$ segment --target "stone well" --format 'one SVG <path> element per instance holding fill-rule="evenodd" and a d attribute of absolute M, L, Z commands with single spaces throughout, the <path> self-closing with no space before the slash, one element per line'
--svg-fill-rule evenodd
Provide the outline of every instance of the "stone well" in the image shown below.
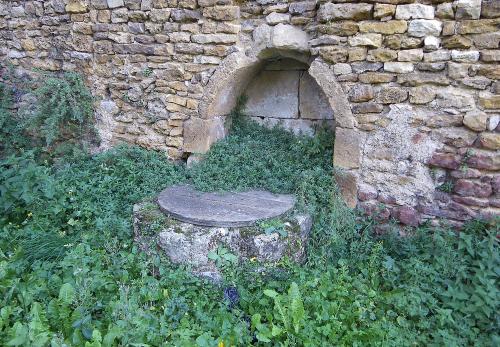
<path fill-rule="evenodd" d="M 299 263 L 304 260 L 307 242 L 312 225 L 311 217 L 294 210 L 295 198 L 290 195 L 278 195 L 263 191 L 252 191 L 236 193 L 209 193 L 199 192 L 188 186 L 174 186 L 164 190 L 155 201 L 139 203 L 134 206 L 134 239 L 146 253 L 153 247 L 161 249 L 173 263 L 192 266 L 195 273 L 212 276 L 218 272 L 213 254 L 217 254 L 221 248 L 234 255 L 238 261 L 253 261 L 259 264 L 274 264 L 286 258 Z"/>

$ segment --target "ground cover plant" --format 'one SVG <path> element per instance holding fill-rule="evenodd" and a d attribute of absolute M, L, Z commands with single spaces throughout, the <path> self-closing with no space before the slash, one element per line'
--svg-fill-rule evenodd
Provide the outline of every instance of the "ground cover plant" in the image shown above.
<path fill-rule="evenodd" d="M 167 161 L 164 154 L 132 147 L 121 147 L 96 155 L 67 156 L 56 161 L 41 160 L 37 149 L 19 146 L 3 153 L 0 166 L 0 345 L 13 346 L 324 346 L 499 346 L 500 303 L 499 282 L 498 223 L 474 221 L 459 234 L 448 228 L 423 226 L 404 238 L 390 231 L 379 237 L 373 232 L 374 222 L 345 207 L 337 195 L 332 178 L 332 135 L 322 129 L 316 138 L 296 137 L 282 130 L 262 128 L 235 113 L 230 136 L 216 145 L 200 164 L 192 169 Z M 286 261 L 257 273 L 255 263 L 236 264 L 230 257 L 219 257 L 225 281 L 218 285 L 190 276 L 189 269 L 173 266 L 159 253 L 148 256 L 139 251 L 132 241 L 131 215 L 133 203 L 152 197 L 166 186 L 188 181 L 205 190 L 239 190 L 256 187 L 297 194 L 300 207 L 309 211 L 315 219 L 306 264 L 298 266 Z M 8 106 L 0 114 L 12 113 Z"/>

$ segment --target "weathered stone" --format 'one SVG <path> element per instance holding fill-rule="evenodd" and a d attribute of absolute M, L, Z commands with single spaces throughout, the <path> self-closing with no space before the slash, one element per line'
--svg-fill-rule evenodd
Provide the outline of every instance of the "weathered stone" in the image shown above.
<path fill-rule="evenodd" d="M 365 59 L 366 59 L 367 53 L 367 48 L 365 47 L 355 47 L 353 48 L 349 48 L 348 51 L 348 61 L 350 62 L 361 61 Z"/>
<path fill-rule="evenodd" d="M 469 48 L 472 46 L 473 42 L 472 40 L 463 36 L 459 35 L 455 35 L 443 39 L 442 43 L 444 48 L 451 49 L 456 49 L 454 48 L 463 49 Z"/>
<path fill-rule="evenodd" d="M 463 84 L 472 88 L 478 89 L 482 89 L 483 90 L 488 88 L 491 84 L 491 80 L 488 78 L 481 76 L 477 76 L 475 77 L 467 77 L 461 80 Z"/>
<path fill-rule="evenodd" d="M 367 72 L 359 75 L 359 81 L 363 83 L 369 83 L 367 84 L 376 83 L 374 84 L 381 83 L 387 83 L 395 80 L 395 75 L 386 73 L 372 72 Z"/>
<path fill-rule="evenodd" d="M 432 87 L 428 86 L 418 86 L 420 87 L 411 88 L 409 91 L 410 98 L 409 99 L 410 103 L 419 104 L 425 104 L 430 102 L 434 99 L 436 95 L 436 91 Z"/>
<path fill-rule="evenodd" d="M 488 118 L 488 114 L 486 114 L 486 113 L 476 109 L 477 110 L 473 110 L 466 113 L 463 120 L 464 125 L 470 129 L 480 132 L 486 130 Z"/>
<path fill-rule="evenodd" d="M 350 37 L 349 40 L 349 44 L 352 46 L 359 46 L 380 47 L 382 44 L 382 36 L 383 35 L 379 34 L 369 33 L 371 34 L 359 34 L 355 36 Z"/>
<path fill-rule="evenodd" d="M 496 0 L 482 0 L 481 12 L 481 16 L 485 18 L 495 18 L 500 17 L 500 3 Z"/>
<path fill-rule="evenodd" d="M 498 19 L 493 19 L 471 20 L 464 20 L 459 22 L 457 28 L 457 33 L 462 34 L 480 34 L 485 33 L 494 32 L 498 30 L 498 26 L 500 23 L 500 18 Z"/>
<path fill-rule="evenodd" d="M 443 85 L 448 85 L 451 83 L 449 79 L 442 75 L 434 73 L 420 72 L 418 73 L 413 73 L 399 74 L 397 78 L 398 82 L 402 85 L 407 86 L 417 86 L 425 84 L 431 84 L 445 86 Z M 402 64 L 410 64 L 408 63 L 399 63 Z"/>
<path fill-rule="evenodd" d="M 346 36 L 350 36 L 355 34 L 359 31 L 357 22 L 348 21 L 343 22 L 334 22 L 327 24 L 318 26 L 317 29 L 320 33 L 332 35 Z"/>
<path fill-rule="evenodd" d="M 309 49 L 308 42 L 308 38 L 307 33 L 291 25 L 283 24 L 281 23 L 273 27 L 271 37 L 271 43 L 275 48 L 284 49 L 290 49 L 300 51 L 306 51 Z"/>
<path fill-rule="evenodd" d="M 184 23 L 189 22 L 197 22 L 200 18 L 201 20 L 201 15 L 199 11 L 186 9 L 174 9 L 172 10 L 171 11 L 171 18 L 176 22 L 180 22 Z"/>
<path fill-rule="evenodd" d="M 347 61 L 348 53 L 347 49 L 346 49 L 342 47 L 322 47 L 319 52 L 321 57 L 326 61 L 332 63 L 339 63 Z"/>
<path fill-rule="evenodd" d="M 168 21 L 168 20 L 170 16 L 170 9 L 152 9 L 150 13 L 150 17 L 151 21 L 155 22 L 159 22 L 159 23 Z"/>
<path fill-rule="evenodd" d="M 428 164 L 432 166 L 450 169 L 455 170 L 459 168 L 461 164 L 461 156 L 450 153 L 436 153 L 429 159 Z"/>
<path fill-rule="evenodd" d="M 206 153 L 210 148 L 212 144 L 225 136 L 224 119 L 221 117 L 216 117 L 209 119 L 202 119 L 193 117 L 185 122 L 184 123 L 184 151 L 192 153 Z"/>
<path fill-rule="evenodd" d="M 351 64 L 352 69 L 354 73 L 362 73 L 368 71 L 376 71 L 380 70 L 383 66 L 383 64 L 379 62 L 356 62 Z"/>
<path fill-rule="evenodd" d="M 402 74 L 412 72 L 414 69 L 414 65 L 413 63 L 403 62 L 387 62 L 385 63 L 384 64 L 384 71 L 397 73 L 401 73 Z"/>
<path fill-rule="evenodd" d="M 478 154 L 475 150 L 472 155 L 470 155 L 466 161 L 466 164 L 470 167 L 479 169 L 495 171 L 500 169 L 500 153 L 489 153 L 491 152 L 486 153 L 482 152 Z"/>
<path fill-rule="evenodd" d="M 266 22 L 270 25 L 275 25 L 281 23 L 289 23 L 291 18 L 290 14 L 285 13 L 281 13 L 271 12 L 266 18 Z"/>
<path fill-rule="evenodd" d="M 479 97 L 479 104 L 482 108 L 487 109 L 500 109 L 500 95 L 482 94 Z"/>
<path fill-rule="evenodd" d="M 451 53 L 452 60 L 456 62 L 467 63 L 471 63 L 476 62 L 480 59 L 479 58 L 480 55 L 478 51 L 463 51 L 453 50 Z"/>
<path fill-rule="evenodd" d="M 124 6 L 124 1 L 122 0 L 107 0 L 108 7 L 112 9 Z"/>
<path fill-rule="evenodd" d="M 377 95 L 377 101 L 383 104 L 387 104 L 400 103 L 404 101 L 408 98 L 408 93 L 409 92 L 404 89 L 397 87 L 385 87 L 380 90 Z"/>
<path fill-rule="evenodd" d="M 422 49 L 412 49 L 410 50 L 402 50 L 398 52 L 398 61 L 409 62 L 414 62 L 421 61 L 423 58 L 423 54 L 424 54 Z"/>
<path fill-rule="evenodd" d="M 318 12 L 318 19 L 323 22 L 334 20 L 345 19 L 357 20 L 370 19 L 372 15 L 373 4 L 360 3 L 356 4 L 352 3 L 344 3 L 340 4 L 326 3 L 321 5 L 320 6 Z"/>
<path fill-rule="evenodd" d="M 446 61 L 450 60 L 451 56 L 451 52 L 444 50 L 439 50 L 439 51 L 427 53 L 424 53 L 424 59 L 422 59 L 426 62 L 437 62 Z"/>
<path fill-rule="evenodd" d="M 299 103 L 298 96 L 300 71 L 263 71 L 249 85 L 245 93 L 248 99 L 245 106 L 245 113 L 251 116 L 274 118 L 298 118 L 299 114 Z"/>
<path fill-rule="evenodd" d="M 455 18 L 458 19 L 477 19 L 480 17 L 481 9 L 481 0 L 455 0 L 454 5 L 456 9 Z"/>
<path fill-rule="evenodd" d="M 434 7 L 429 5 L 417 4 L 410 4 L 406 5 L 398 5 L 396 10 L 395 19 L 402 19 L 406 20 L 411 19 L 434 19 Z"/>
<path fill-rule="evenodd" d="M 237 6 L 216 6 L 214 7 L 205 7 L 203 10 L 203 16 L 211 19 L 225 21 L 230 21 L 239 18 L 240 14 L 240 8 Z"/>
<path fill-rule="evenodd" d="M 490 50 L 488 51 L 481 51 L 481 60 L 485 62 L 499 62 L 500 60 L 500 50 Z"/>
<path fill-rule="evenodd" d="M 308 73 L 304 73 L 300 78 L 299 85 L 299 106 L 300 118 L 305 119 L 333 119 L 334 117 L 333 112 L 326 96 L 316 82 Z"/>
<path fill-rule="evenodd" d="M 389 34 L 402 33 L 406 32 L 407 28 L 407 22 L 402 20 L 392 20 L 394 21 L 380 22 L 371 22 L 373 21 L 363 22 L 359 23 L 359 31 L 365 33 L 376 33 Z"/>
<path fill-rule="evenodd" d="M 361 102 L 368 101 L 374 98 L 374 93 L 373 88 L 369 85 L 355 85 L 350 89 L 349 94 L 349 100 L 353 102 Z"/>
<path fill-rule="evenodd" d="M 191 36 L 192 43 L 193 42 L 202 44 L 211 43 L 233 43 L 237 41 L 237 37 L 236 35 L 228 34 L 196 34 Z"/>
<path fill-rule="evenodd" d="M 487 180 L 474 181 L 465 179 L 458 179 L 455 183 L 453 189 L 454 193 L 463 196 L 471 196 L 475 197 L 484 198 L 489 197 L 492 193 L 492 188 L 490 184 Z"/>
<path fill-rule="evenodd" d="M 479 143 L 480 143 L 482 147 L 493 150 L 500 150 L 500 133 L 488 132 L 484 132 L 480 134 L 479 139 Z"/>
<path fill-rule="evenodd" d="M 391 4 L 386 4 L 376 3 L 374 6 L 374 10 L 373 17 L 376 19 L 391 18 L 394 14 L 396 10 L 396 6 Z"/>
<path fill-rule="evenodd" d="M 83 0 L 69 0 L 65 7 L 66 12 L 71 13 L 83 13 L 87 12 L 87 3 Z M 23 12 L 24 14 L 24 9 Z"/>
<path fill-rule="evenodd" d="M 451 3 L 442 3 L 437 5 L 436 9 L 435 14 L 436 17 L 442 19 L 452 19 L 454 18 L 454 14 L 453 7 Z"/>
<path fill-rule="evenodd" d="M 408 225 L 413 227 L 417 227 L 420 223 L 420 213 L 416 210 L 413 208 L 409 206 L 402 206 L 404 207 L 399 207 L 394 210 L 393 213 L 394 217 L 398 220 L 403 224 Z"/>
<path fill-rule="evenodd" d="M 366 60 L 372 62 L 384 62 L 391 61 L 397 59 L 397 55 L 398 55 L 397 51 L 388 49 L 380 48 L 368 51 L 368 56 L 367 54 Z"/>
<path fill-rule="evenodd" d="M 358 113 L 356 114 L 363 113 L 378 113 L 382 111 L 383 110 L 383 106 L 377 103 L 373 102 L 362 102 L 364 103 L 360 103 L 352 105 L 352 109 L 353 113 Z"/>
<path fill-rule="evenodd" d="M 302 2 L 298 2 L 290 3 L 289 8 L 289 12 L 292 14 L 302 14 L 309 11 L 313 11 L 314 10 L 316 6 L 316 2 L 314 1 L 300 1 Z"/>
<path fill-rule="evenodd" d="M 352 68 L 350 64 L 342 63 L 336 63 L 333 68 L 334 74 L 339 75 L 344 75 L 352 73 Z"/>
<path fill-rule="evenodd" d="M 435 20 L 418 19 L 410 21 L 408 29 L 408 35 L 416 37 L 435 36 L 439 36 L 441 32 L 442 28 L 442 22 Z"/>
<path fill-rule="evenodd" d="M 345 169 L 350 169 L 359 168 L 361 160 L 361 150 L 365 137 L 363 133 L 353 129 L 337 128 L 336 133 L 334 152 L 334 166 Z"/>
<path fill-rule="evenodd" d="M 345 43 L 345 38 L 343 37 L 338 36 L 334 35 L 322 35 L 315 39 L 310 40 L 309 43 L 311 46 L 332 45 L 337 45 L 344 41 Z"/>
<path fill-rule="evenodd" d="M 500 115 L 493 115 L 489 118 L 488 125 L 488 129 L 489 131 L 493 131 L 497 129 L 500 123 Z"/>
<path fill-rule="evenodd" d="M 432 36 L 426 36 L 424 40 L 424 49 L 426 52 L 431 51 L 439 50 L 441 41 L 439 38 Z"/>

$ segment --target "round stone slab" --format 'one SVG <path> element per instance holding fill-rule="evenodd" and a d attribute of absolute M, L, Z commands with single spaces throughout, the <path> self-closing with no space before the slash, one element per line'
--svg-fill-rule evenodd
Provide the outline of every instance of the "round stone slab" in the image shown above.
<path fill-rule="evenodd" d="M 179 185 L 170 187 L 162 191 L 158 198 L 158 203 L 161 210 L 178 220 L 196 225 L 220 227 L 238 227 L 254 225 L 257 221 L 271 218 L 279 216 L 292 209 L 296 201 L 294 195 L 275 194 L 265 191 L 258 190 L 234 193 L 233 192 L 215 193 L 200 192 L 195 190 L 192 186 L 186 185 Z"/>

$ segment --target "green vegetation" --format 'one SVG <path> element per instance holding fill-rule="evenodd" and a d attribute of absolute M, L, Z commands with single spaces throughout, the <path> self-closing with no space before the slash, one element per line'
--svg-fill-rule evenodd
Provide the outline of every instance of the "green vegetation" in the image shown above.
<path fill-rule="evenodd" d="M 281 346 L 499 346 L 500 301 L 499 280 L 498 224 L 475 221 L 458 234 L 450 230 L 424 226 L 403 238 L 391 232 L 379 237 L 373 231 L 374 223 L 358 216 L 341 203 L 331 178 L 332 139 L 325 130 L 316 138 L 297 138 L 279 129 L 267 130 L 235 116 L 231 136 L 216 145 L 201 164 L 191 170 L 168 162 L 163 154 L 136 148 L 121 147 L 98 155 L 63 158 L 52 165 L 40 161 L 32 150 L 17 150 L 0 161 L 0 346 L 154 346 L 165 345 L 188 346 L 241 346 L 258 345 Z M 174 267 L 159 252 L 148 256 L 138 250 L 132 239 L 131 216 L 133 203 L 151 198 L 165 186 L 189 180 L 201 189 L 241 189 L 260 186 L 274 192 L 296 192 L 301 207 L 313 213 L 314 223 L 307 263 L 299 266 L 284 260 L 278 267 L 261 269 L 253 262 L 238 264 L 227 250 L 220 248 L 211 255 L 224 271 L 223 284 L 216 285 L 191 276 L 188 269 Z M 270 221 L 262 227 L 279 228 L 279 223 Z M 238 298 L 226 293 L 233 287 L 237 288 Z"/>

